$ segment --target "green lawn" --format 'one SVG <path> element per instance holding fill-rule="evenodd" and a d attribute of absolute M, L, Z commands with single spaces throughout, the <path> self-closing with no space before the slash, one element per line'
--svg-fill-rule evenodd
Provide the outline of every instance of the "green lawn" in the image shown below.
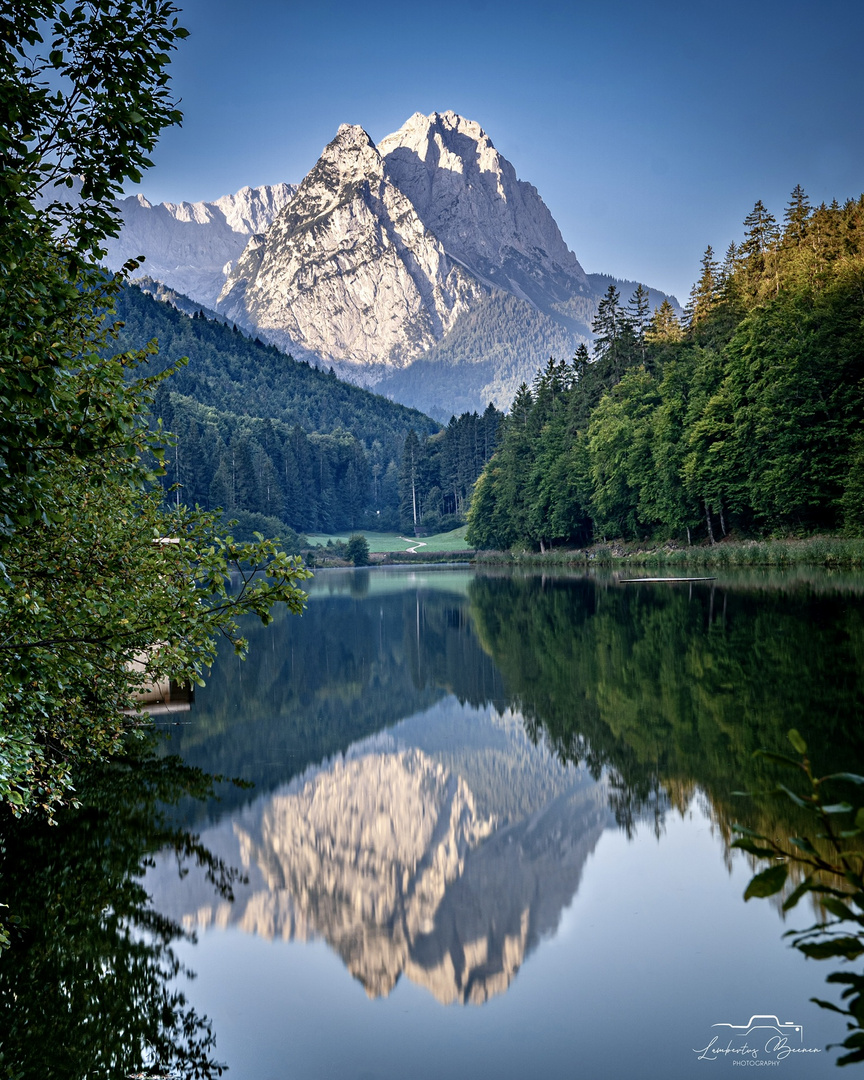
<path fill-rule="evenodd" d="M 415 547 L 418 553 L 425 551 L 434 552 L 464 551 L 470 550 L 465 541 L 466 525 L 452 531 L 422 538 L 408 538 L 395 533 L 363 532 L 369 546 L 370 553 L 404 552 Z M 351 534 L 347 533 L 325 535 L 309 533 L 308 538 L 312 546 L 326 546 L 328 540 L 347 542 Z"/>

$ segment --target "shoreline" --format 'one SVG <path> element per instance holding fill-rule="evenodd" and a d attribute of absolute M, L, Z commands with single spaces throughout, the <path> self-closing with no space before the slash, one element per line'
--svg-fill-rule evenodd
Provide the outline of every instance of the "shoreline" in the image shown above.
<path fill-rule="evenodd" d="M 629 541 L 614 541 L 572 549 L 554 549 L 544 552 L 512 552 L 477 551 L 473 560 L 477 565 L 587 566 L 725 567 L 780 567 L 800 565 L 831 567 L 864 568 L 864 538 L 850 538 L 831 536 L 814 536 L 806 538 L 788 538 L 761 540 L 739 540 L 727 538 L 714 544 L 687 546 L 670 542 L 654 545 Z"/>

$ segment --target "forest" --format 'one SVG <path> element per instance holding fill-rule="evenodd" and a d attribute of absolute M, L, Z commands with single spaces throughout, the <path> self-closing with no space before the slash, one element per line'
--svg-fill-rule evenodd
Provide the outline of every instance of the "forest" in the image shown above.
<path fill-rule="evenodd" d="M 593 351 L 581 344 L 571 362 L 550 360 L 529 387 L 523 383 L 501 428 L 499 447 L 477 482 L 470 507 L 468 542 L 479 548 L 572 546 L 609 539 L 714 543 L 728 534 L 742 537 L 840 532 L 860 536 L 864 523 L 864 199 L 813 207 L 799 185 L 793 192 L 780 223 L 759 200 L 744 222 L 744 237 L 719 260 L 708 246 L 681 321 L 667 301 L 650 313 L 647 293 L 640 285 L 626 303 L 611 282 L 595 317 Z"/>
<path fill-rule="evenodd" d="M 140 348 L 151 339 L 159 340 L 159 354 L 149 364 L 159 373 L 187 359 L 157 390 L 150 417 L 167 433 L 163 485 L 168 503 L 219 509 L 240 524 L 234 534 L 243 537 L 257 530 L 297 545 L 292 533 L 323 533 L 357 529 L 437 531 L 463 525 L 472 486 L 494 451 L 501 414 L 491 404 L 482 416 L 467 411 L 444 427 L 417 411 L 338 379 L 334 373 L 300 362 L 198 309 L 191 316 L 168 302 L 160 302 L 133 285 L 123 289 L 117 303 L 121 347 Z"/>

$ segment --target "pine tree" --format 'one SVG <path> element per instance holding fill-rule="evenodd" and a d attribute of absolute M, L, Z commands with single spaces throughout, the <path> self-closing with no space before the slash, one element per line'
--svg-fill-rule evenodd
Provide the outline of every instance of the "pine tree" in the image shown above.
<path fill-rule="evenodd" d="M 627 308 L 628 319 L 634 335 L 638 354 L 641 363 L 645 363 L 646 355 L 646 333 L 649 323 L 649 294 L 646 288 L 640 283 L 630 298 Z"/>
<path fill-rule="evenodd" d="M 682 328 L 676 313 L 668 298 L 664 298 L 659 308 L 656 308 L 645 333 L 645 337 L 648 344 L 655 345 L 668 344 L 680 341 L 682 337 Z"/>
<path fill-rule="evenodd" d="M 581 342 L 577 347 L 571 364 L 572 374 L 572 381 L 575 383 L 581 382 L 589 368 L 591 363 L 590 355 L 587 347 L 585 343 Z"/>
<path fill-rule="evenodd" d="M 738 253 L 747 259 L 757 256 L 763 256 L 775 246 L 778 234 L 776 220 L 767 210 L 761 200 L 758 200 L 753 209 L 744 220 L 745 236 Z"/>
<path fill-rule="evenodd" d="M 421 511 L 418 488 L 420 457 L 420 443 L 417 435 L 413 428 L 406 435 L 402 458 L 402 465 L 399 478 L 400 512 L 400 524 L 403 529 L 414 529 L 419 524 Z"/>
<path fill-rule="evenodd" d="M 599 303 L 597 314 L 592 324 L 592 330 L 595 335 L 594 350 L 596 359 L 604 362 L 611 374 L 613 381 L 618 382 L 624 369 L 624 334 L 629 325 L 626 312 L 620 306 L 620 295 L 614 285 L 610 284 L 606 293 Z"/>
<path fill-rule="evenodd" d="M 808 197 L 799 183 L 792 191 L 789 202 L 784 212 L 784 221 L 785 225 L 783 237 L 785 243 L 790 246 L 799 246 L 805 238 L 807 230 L 807 224 L 812 212 Z"/>
<path fill-rule="evenodd" d="M 743 260 L 742 271 L 744 291 L 751 303 L 779 290 L 779 279 L 777 253 L 779 241 L 779 232 L 775 218 L 768 212 L 760 199 L 744 220 L 745 236 L 738 250 L 739 257 Z"/>
<path fill-rule="evenodd" d="M 692 288 L 685 314 L 687 326 L 691 333 L 698 337 L 700 326 L 706 322 L 716 307 L 719 299 L 720 285 L 720 268 L 714 256 L 713 248 L 709 244 L 701 260 L 701 271 L 699 279 Z"/>

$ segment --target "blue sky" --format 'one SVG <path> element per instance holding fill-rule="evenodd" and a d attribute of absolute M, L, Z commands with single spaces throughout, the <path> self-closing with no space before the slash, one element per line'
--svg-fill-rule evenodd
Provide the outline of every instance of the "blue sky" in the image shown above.
<path fill-rule="evenodd" d="M 377 142 L 413 114 L 452 109 L 480 123 L 520 176 L 537 187 L 585 269 L 639 280 L 685 299 L 707 243 L 721 252 L 740 236 L 742 220 L 759 197 L 779 216 L 796 182 L 817 202 L 858 196 L 864 189 L 864 2 L 825 0 L 819 5 L 755 0 L 720 3 L 676 2 L 560 3 L 554 0 L 518 3 L 465 0 L 432 4 L 319 0 L 313 5 L 261 0 L 241 4 L 227 0 L 179 0 L 191 37 L 182 43 L 173 65 L 174 86 L 185 115 L 183 127 L 165 134 L 140 189 L 153 201 L 210 199 L 248 185 L 301 180 L 342 122 L 361 124 Z"/>

